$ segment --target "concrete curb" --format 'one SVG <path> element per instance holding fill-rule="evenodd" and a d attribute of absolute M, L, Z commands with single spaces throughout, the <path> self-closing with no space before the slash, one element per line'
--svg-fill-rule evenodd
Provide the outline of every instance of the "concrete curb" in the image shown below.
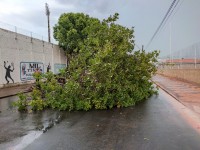
<path fill-rule="evenodd" d="M 17 95 L 19 92 L 15 93 L 3 96 L 0 96 L 0 99 L 13 96 Z M 30 90 L 27 90 L 23 91 L 20 92 L 24 93 L 28 93 L 32 91 Z"/>
<path fill-rule="evenodd" d="M 35 85 L 31 83 L 29 84 L 16 84 L 13 86 L 9 86 L 2 88 L 0 88 L 1 92 L 0 93 L 0 99 L 12 96 L 14 96 L 21 92 L 23 93 L 27 93 L 32 91 L 32 86 Z"/>
<path fill-rule="evenodd" d="M 22 83 L 14 83 L 6 84 L 2 84 L 0 85 L 0 89 L 2 89 L 14 87 L 28 85 L 35 83 L 33 82 L 24 82 Z"/>

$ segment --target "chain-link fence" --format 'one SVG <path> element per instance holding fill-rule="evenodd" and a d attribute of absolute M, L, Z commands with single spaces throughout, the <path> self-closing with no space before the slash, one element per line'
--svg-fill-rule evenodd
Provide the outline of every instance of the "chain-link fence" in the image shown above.
<path fill-rule="evenodd" d="M 198 43 L 196 43 L 183 49 L 176 51 L 173 53 L 172 54 L 171 58 L 174 59 L 183 59 L 181 58 L 186 59 L 196 59 L 200 58 L 200 42 Z"/>
<path fill-rule="evenodd" d="M 160 62 L 160 67 L 163 68 L 181 69 L 200 69 L 200 42 L 196 43 L 187 47 L 174 52 L 162 58 Z"/>
<path fill-rule="evenodd" d="M 33 38 L 48 42 L 48 37 L 46 36 L 41 35 L 27 30 L 20 28 L 16 26 L 12 25 L 2 22 L 0 22 L 0 28 L 3 29 L 7 30 L 20 34 Z M 54 38 L 51 38 L 51 43 L 55 44 L 59 44 L 58 43 Z"/>

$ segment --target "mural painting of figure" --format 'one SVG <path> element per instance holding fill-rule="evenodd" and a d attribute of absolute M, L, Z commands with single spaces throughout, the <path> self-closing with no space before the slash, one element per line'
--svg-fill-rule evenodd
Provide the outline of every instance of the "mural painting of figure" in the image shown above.
<path fill-rule="evenodd" d="M 9 81 L 8 78 L 10 78 L 14 84 L 14 81 L 11 76 L 10 73 L 11 72 L 13 72 L 14 71 L 14 63 L 10 63 L 12 64 L 7 67 L 6 68 L 6 63 L 4 60 L 4 68 L 6 69 L 6 73 L 5 78 L 7 82 L 8 85 Z M 11 69 L 11 65 L 12 67 L 13 69 Z"/>

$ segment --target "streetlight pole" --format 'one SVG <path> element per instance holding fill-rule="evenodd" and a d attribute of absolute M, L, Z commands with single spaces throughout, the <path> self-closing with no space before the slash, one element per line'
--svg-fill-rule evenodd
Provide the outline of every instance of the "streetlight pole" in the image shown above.
<path fill-rule="evenodd" d="M 197 60 L 196 54 L 197 56 L 196 51 L 197 49 L 195 45 L 195 70 L 196 68 L 196 64 L 197 63 L 196 60 L 197 62 L 196 58 Z"/>
<path fill-rule="evenodd" d="M 172 55 L 171 42 L 171 21 L 170 23 L 170 40 L 169 38 L 170 42 L 169 45 L 170 43 L 170 63 L 172 63 Z"/>
<path fill-rule="evenodd" d="M 48 24 L 48 42 L 51 43 L 50 30 L 50 14 L 49 5 L 46 3 L 45 2 L 46 13 Z"/>

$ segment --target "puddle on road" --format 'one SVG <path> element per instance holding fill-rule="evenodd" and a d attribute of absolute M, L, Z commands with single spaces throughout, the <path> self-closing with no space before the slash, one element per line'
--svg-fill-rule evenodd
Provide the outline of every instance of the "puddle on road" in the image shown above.
<path fill-rule="evenodd" d="M 16 96 L 12 96 L 6 98 L 0 99 L 0 129 L 1 127 L 0 136 L 0 149 L 5 149 L 4 146 L 7 148 L 10 147 L 9 149 L 22 149 L 22 147 L 26 146 L 41 135 L 41 134 L 46 132 L 51 128 L 62 121 L 63 115 L 64 112 L 61 112 L 53 110 L 46 110 L 38 112 L 26 113 L 20 112 L 15 109 L 17 108 L 13 108 L 12 103 L 12 102 L 17 100 L 19 98 Z"/>

